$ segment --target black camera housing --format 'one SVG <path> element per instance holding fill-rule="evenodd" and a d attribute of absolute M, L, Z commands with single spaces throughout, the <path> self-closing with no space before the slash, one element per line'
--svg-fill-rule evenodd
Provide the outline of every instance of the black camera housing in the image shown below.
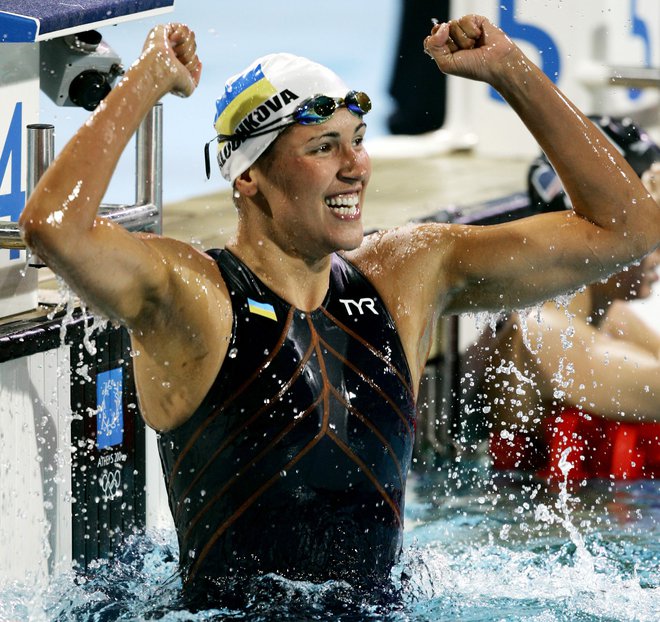
<path fill-rule="evenodd" d="M 123 73 L 120 58 L 104 40 L 98 31 L 90 30 L 42 42 L 40 46 L 40 88 L 59 106 L 78 106 L 90 111 L 95 109 L 103 98 L 109 93 L 117 77 Z"/>

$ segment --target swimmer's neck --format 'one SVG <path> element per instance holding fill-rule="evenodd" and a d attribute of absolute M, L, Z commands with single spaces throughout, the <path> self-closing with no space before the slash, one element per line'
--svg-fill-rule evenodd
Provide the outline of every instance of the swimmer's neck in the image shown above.
<path fill-rule="evenodd" d="M 284 251 L 271 240 L 263 240 L 258 244 L 253 244 L 240 238 L 240 236 L 229 239 L 226 248 L 239 258 L 264 284 L 281 298 L 301 311 L 310 312 L 320 307 L 327 295 L 331 265 L 331 254 L 316 259 L 305 258 L 299 254 Z"/>

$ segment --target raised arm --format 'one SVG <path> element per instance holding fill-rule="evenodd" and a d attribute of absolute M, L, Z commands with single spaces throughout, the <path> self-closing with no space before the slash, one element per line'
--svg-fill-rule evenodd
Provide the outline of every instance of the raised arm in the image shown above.
<path fill-rule="evenodd" d="M 424 45 L 443 72 L 489 83 L 498 90 L 531 132 L 556 169 L 574 206 L 574 212 L 547 215 L 481 231 L 466 230 L 458 238 L 450 262 L 460 275 L 459 292 L 450 305 L 453 310 L 464 310 L 475 306 L 500 307 L 525 305 L 602 277 L 643 256 L 660 245 L 660 210 L 622 156 L 594 126 L 522 52 L 504 33 L 482 17 L 472 15 L 434 28 Z M 479 253 L 474 253 L 474 243 L 482 247 Z"/>
<path fill-rule="evenodd" d="M 413 366 L 423 366 L 434 319 L 442 313 L 523 308 L 604 277 L 645 255 L 660 245 L 660 209 L 622 156 L 593 125 L 500 29 L 481 16 L 471 15 L 433 27 L 423 46 L 444 73 L 485 82 L 498 90 L 528 128 L 553 163 L 573 203 L 574 211 L 541 215 L 495 226 L 469 226 L 430 224 L 409 226 L 368 239 L 355 255 L 358 262 L 378 288 L 394 314 Z"/>
<path fill-rule="evenodd" d="M 97 216 L 97 211 L 120 155 L 143 118 L 162 96 L 171 92 L 185 96 L 193 92 L 199 80 L 201 69 L 193 33 L 186 26 L 173 24 L 154 28 L 147 38 L 142 55 L 66 146 L 43 176 L 25 208 L 20 221 L 26 243 L 94 309 L 128 327 L 136 355 L 134 362 L 142 415 L 152 427 L 162 430 L 177 426 L 188 418 L 206 393 L 224 358 L 231 322 L 228 294 L 214 262 L 188 245 L 159 236 L 132 234 L 120 226 Z"/>
<path fill-rule="evenodd" d="M 161 257 L 162 246 L 147 244 L 143 238 L 130 234 L 121 227 L 97 216 L 97 211 L 121 154 L 142 120 L 165 93 L 174 92 L 187 96 L 193 92 L 199 79 L 201 65 L 196 55 L 194 36 L 184 25 L 157 26 L 148 36 L 141 56 L 65 147 L 43 176 L 19 218 L 25 242 L 87 302 L 109 317 L 132 325 L 144 316 L 144 305 L 163 297 L 162 290 L 168 286 L 168 275 Z"/>

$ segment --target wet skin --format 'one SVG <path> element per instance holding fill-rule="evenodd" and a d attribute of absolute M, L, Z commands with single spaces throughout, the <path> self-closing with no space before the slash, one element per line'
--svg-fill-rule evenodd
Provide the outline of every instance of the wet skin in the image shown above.
<path fill-rule="evenodd" d="M 642 259 L 638 264 L 633 264 L 623 271 L 609 278 L 603 286 L 605 296 L 609 297 L 612 301 L 617 300 L 627 301 L 648 298 L 652 293 L 653 284 L 659 280 L 657 269 L 660 264 L 660 250 L 656 250 Z M 593 285 L 594 291 L 600 289 L 598 285 Z"/>

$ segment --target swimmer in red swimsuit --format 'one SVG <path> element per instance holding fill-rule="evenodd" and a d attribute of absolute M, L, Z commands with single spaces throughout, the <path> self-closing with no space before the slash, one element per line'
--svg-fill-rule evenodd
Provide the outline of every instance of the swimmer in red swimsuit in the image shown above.
<path fill-rule="evenodd" d="M 520 468 L 536 471 L 543 476 L 564 477 L 558 466 L 562 453 L 571 447 L 568 461 L 574 466 L 567 474 L 572 479 L 597 478 L 633 479 L 660 477 L 660 332 L 642 318 L 627 302 L 648 298 L 657 279 L 660 252 L 656 250 L 638 263 L 607 279 L 591 284 L 564 304 L 550 302 L 526 316 L 513 315 L 499 332 L 488 366 L 483 390 L 492 406 L 490 450 L 496 469 Z M 621 151 L 656 200 L 660 199 L 660 150 L 647 133 L 629 119 L 592 116 L 592 121 Z M 543 212 L 569 209 L 570 202 L 549 162 L 543 155 L 532 164 L 529 176 L 529 191 L 532 202 Z"/>

